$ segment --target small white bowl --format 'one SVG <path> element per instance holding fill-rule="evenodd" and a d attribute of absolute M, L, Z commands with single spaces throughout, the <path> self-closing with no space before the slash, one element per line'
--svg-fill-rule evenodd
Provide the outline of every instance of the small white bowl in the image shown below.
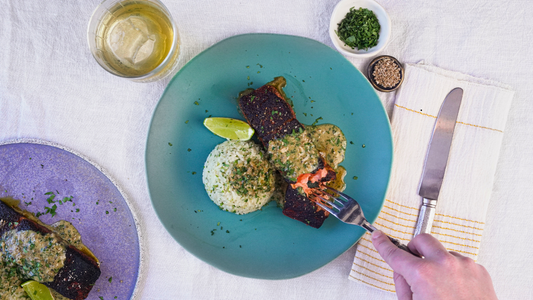
<path fill-rule="evenodd" d="M 391 32 L 391 22 L 387 13 L 381 5 L 372 0 L 342 0 L 335 6 L 330 20 L 329 33 L 331 39 L 336 49 L 344 55 L 357 58 L 370 57 L 379 53 L 387 44 L 390 38 Z M 381 28 L 377 45 L 367 50 L 352 49 L 351 47 L 345 45 L 343 41 L 340 40 L 335 31 L 336 31 L 340 22 L 344 19 L 346 15 L 353 6 L 355 8 L 353 9 L 366 8 L 373 11 L 377 18 Z"/>

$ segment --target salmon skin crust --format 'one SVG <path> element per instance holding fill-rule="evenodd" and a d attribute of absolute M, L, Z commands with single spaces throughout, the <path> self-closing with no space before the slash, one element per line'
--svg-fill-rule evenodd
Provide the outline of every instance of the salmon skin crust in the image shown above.
<path fill-rule="evenodd" d="M 281 138 L 288 134 L 304 130 L 304 126 L 297 120 L 293 110 L 277 89 L 273 86 L 267 84 L 255 90 L 252 93 L 239 97 L 239 106 L 247 121 L 254 130 L 266 149 L 268 149 L 268 144 L 271 140 Z"/>
<path fill-rule="evenodd" d="M 304 130 L 306 128 L 297 120 L 293 109 L 282 95 L 278 89 L 270 84 L 266 84 L 250 93 L 243 95 L 239 98 L 239 107 L 248 123 L 255 131 L 264 148 L 268 150 L 268 145 L 271 140 L 280 139 L 287 135 Z M 329 214 L 318 206 L 308 198 L 300 194 L 289 183 L 285 195 L 285 202 L 283 214 L 291 218 L 302 222 L 305 224 L 318 229 L 323 223 Z M 335 178 L 335 172 L 328 167 L 328 175 L 320 180 L 322 181 L 329 181 Z M 320 156 L 318 167 L 312 173 L 326 167 L 325 161 Z M 284 176 L 285 180 L 291 183 L 295 183 L 289 180 Z"/>
<path fill-rule="evenodd" d="M 55 276 L 53 281 L 42 283 L 70 299 L 79 300 L 86 299 L 94 284 L 99 277 L 101 273 L 98 263 L 93 259 L 70 244 L 66 249 L 66 258 L 62 267 Z M 6 232 L 12 230 L 23 231 L 30 230 L 44 234 L 51 233 L 51 230 L 24 216 L 2 201 L 0 201 L 0 237 Z"/>

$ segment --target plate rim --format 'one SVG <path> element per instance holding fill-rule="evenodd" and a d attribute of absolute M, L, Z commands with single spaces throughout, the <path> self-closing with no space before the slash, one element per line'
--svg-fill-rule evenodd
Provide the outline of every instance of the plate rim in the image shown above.
<path fill-rule="evenodd" d="M 152 207 L 160 222 L 170 235 L 174 241 L 189 253 L 200 260 L 204 263 L 214 267 L 213 265 L 205 261 L 194 253 L 183 247 L 181 243 L 170 233 L 170 227 L 165 224 L 161 219 L 159 214 L 155 208 L 150 187 L 148 176 L 148 149 L 150 138 L 150 133 L 154 120 L 155 115 L 160 105 L 163 98 L 167 93 L 171 85 L 177 78 L 179 73 L 190 65 L 194 61 L 198 59 L 211 49 L 224 42 L 237 38 L 245 36 L 278 36 L 294 38 L 310 41 L 318 43 L 327 48 L 335 55 L 343 59 L 347 63 L 353 67 L 353 69 L 366 79 L 365 75 L 350 62 L 346 57 L 336 50 L 329 46 L 317 40 L 311 38 L 300 36 L 287 34 L 267 33 L 244 33 L 231 36 L 221 39 L 204 49 L 192 58 L 181 68 L 174 74 L 171 80 L 167 84 L 157 103 L 152 112 L 152 114 L 146 134 L 144 163 L 145 167 L 145 180 Z M 390 118 L 379 96 L 368 80 L 366 80 L 366 83 L 378 100 L 380 104 L 381 111 L 385 115 L 388 135 L 388 141 L 391 145 L 390 152 L 390 165 L 383 197 L 380 203 L 378 212 L 375 217 L 366 219 L 371 223 L 375 221 L 383 208 L 386 199 L 386 195 L 390 186 L 390 180 L 392 173 L 392 167 L 394 160 L 394 144 L 391 125 Z M 348 251 L 363 238 L 364 234 L 352 243 L 353 244 L 340 254 L 334 257 L 328 262 L 321 266 L 313 270 L 294 276 L 287 276 L 280 278 L 268 278 L 257 276 L 246 276 L 234 273 L 215 267 L 217 269 L 231 275 L 248 278 L 267 280 L 284 280 L 296 278 L 309 274 L 327 265 Z"/>
<path fill-rule="evenodd" d="M 143 236 L 137 212 L 134 209 L 131 202 L 124 191 L 114 178 L 102 167 L 84 154 L 58 143 L 36 138 L 18 138 L 4 141 L 0 141 L 0 147 L 8 145 L 23 144 L 29 144 L 49 146 L 68 152 L 82 159 L 94 167 L 106 177 L 117 189 L 125 201 L 132 215 L 136 228 L 137 236 L 139 243 L 139 264 L 138 273 L 133 292 L 132 293 L 130 299 L 135 299 L 139 296 L 140 284 L 143 278 L 143 271 L 145 268 L 145 254 Z"/>

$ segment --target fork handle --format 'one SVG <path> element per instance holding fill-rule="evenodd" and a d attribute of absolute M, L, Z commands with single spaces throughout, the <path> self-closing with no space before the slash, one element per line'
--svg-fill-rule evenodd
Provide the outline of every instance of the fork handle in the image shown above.
<path fill-rule="evenodd" d="M 389 240 L 395 245 L 399 248 L 405 251 L 406 251 L 411 254 L 418 257 L 422 257 L 421 256 L 413 252 L 405 245 L 400 242 L 396 239 L 392 238 L 393 237 L 388 236 Z"/>
<path fill-rule="evenodd" d="M 403 244 L 399 241 L 389 236 L 387 236 L 392 243 L 399 248 L 415 256 L 420 257 L 422 257 L 421 256 L 411 251 L 407 246 Z M 363 224 L 361 226 L 365 229 L 370 233 L 371 233 L 377 230 L 372 224 L 366 221 L 367 222 L 363 222 Z"/>

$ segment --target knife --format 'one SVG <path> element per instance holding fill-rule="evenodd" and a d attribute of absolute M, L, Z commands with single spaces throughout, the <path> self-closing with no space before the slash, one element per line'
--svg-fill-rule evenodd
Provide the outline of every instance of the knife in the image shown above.
<path fill-rule="evenodd" d="M 429 144 L 419 189 L 419 195 L 423 198 L 414 234 L 415 236 L 421 233 L 430 233 L 435 214 L 436 205 L 442 184 L 447 164 L 455 126 L 463 95 L 463 90 L 460 88 L 454 88 L 447 95 L 442 104 L 434 127 L 432 136 Z"/>

